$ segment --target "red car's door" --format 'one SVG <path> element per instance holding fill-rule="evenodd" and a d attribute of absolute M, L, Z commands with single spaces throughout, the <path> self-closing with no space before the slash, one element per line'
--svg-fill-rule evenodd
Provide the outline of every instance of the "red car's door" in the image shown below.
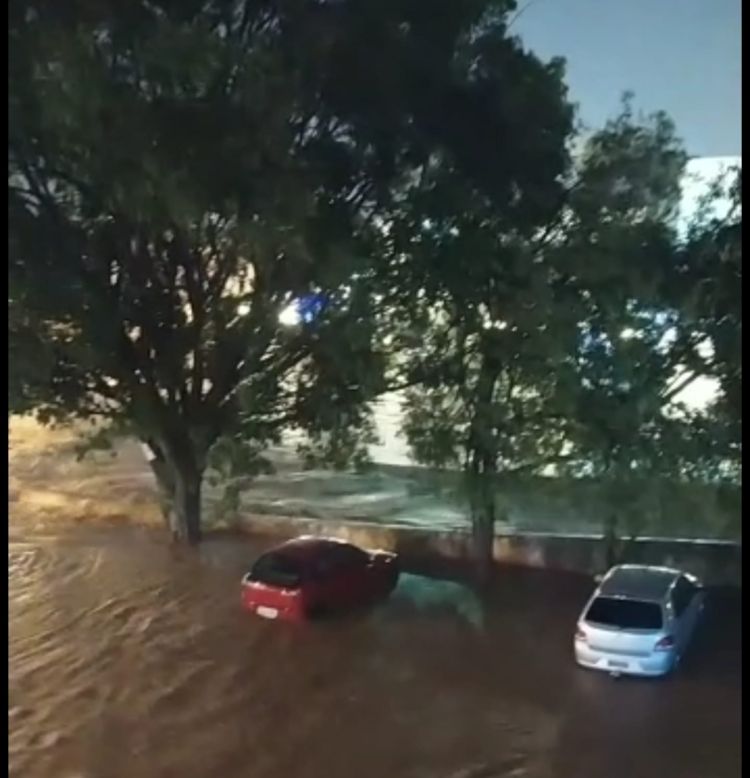
<path fill-rule="evenodd" d="M 356 547 L 346 545 L 342 545 L 337 551 L 339 571 L 339 587 L 342 605 L 355 606 L 366 603 L 372 596 L 372 586 L 373 582 L 369 565 L 370 561 L 369 555 Z"/>
<path fill-rule="evenodd" d="M 337 586 L 335 566 L 327 553 L 322 553 L 311 564 L 306 585 L 308 597 L 312 610 L 322 610 L 335 607 L 337 598 L 336 591 Z"/>
<path fill-rule="evenodd" d="M 316 562 L 316 577 L 321 599 L 326 607 L 339 608 L 355 606 L 367 601 L 370 595 L 369 555 L 354 547 L 343 543 L 327 549 Z"/>

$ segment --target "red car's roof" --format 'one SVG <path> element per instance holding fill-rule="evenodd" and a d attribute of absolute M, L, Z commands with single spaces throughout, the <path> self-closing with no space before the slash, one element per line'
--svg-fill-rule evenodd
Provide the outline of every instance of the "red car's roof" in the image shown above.
<path fill-rule="evenodd" d="M 341 545 L 352 546 L 348 542 L 334 538 L 330 538 L 310 536 L 302 536 L 285 542 L 269 550 L 269 552 L 276 553 L 282 553 L 285 557 L 294 559 L 303 562 L 312 560 L 317 555 L 335 545 Z"/>

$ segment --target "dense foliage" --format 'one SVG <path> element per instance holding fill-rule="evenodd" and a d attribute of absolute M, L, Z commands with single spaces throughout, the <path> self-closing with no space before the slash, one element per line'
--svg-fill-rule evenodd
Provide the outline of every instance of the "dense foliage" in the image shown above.
<path fill-rule="evenodd" d="M 44 421 L 94 417 L 147 443 L 176 534 L 194 542 L 200 535 L 201 483 L 208 467 L 223 476 L 259 471 L 266 446 L 291 427 L 306 431 L 302 452 L 309 465 L 362 466 L 373 438 L 372 401 L 386 389 L 406 388 L 404 431 L 416 460 L 427 465 L 463 469 L 480 569 L 489 561 L 502 478 L 550 472 L 596 477 L 621 503 L 622 512 L 639 512 L 657 478 L 737 481 L 741 448 L 741 176 L 717 184 L 686 233 L 676 219 L 687 155 L 666 115 L 635 116 L 627 97 L 621 115 L 593 134 L 576 134 L 561 61 L 542 62 L 506 29 L 513 0 L 279 0 L 226 0 L 102 3 L 13 0 L 9 6 L 9 410 L 35 413 Z M 717 382 L 716 400 L 699 412 L 682 403 L 688 385 L 706 377 Z M 284 319 L 283 312 L 302 302 L 307 315 Z"/>
<path fill-rule="evenodd" d="M 416 460 L 437 467 L 461 467 L 466 471 L 478 560 L 489 561 L 502 479 L 530 473 L 558 473 L 575 477 L 594 476 L 607 492 L 614 511 L 605 519 L 611 533 L 624 515 L 646 514 L 664 480 L 736 480 L 739 426 L 739 282 L 741 274 L 740 206 L 735 202 L 726 218 L 699 219 L 684 238 L 677 226 L 678 206 L 687 157 L 667 116 L 635 117 L 626 96 L 621 115 L 585 140 L 566 179 L 567 193 L 550 219 L 530 231 L 494 220 L 494 214 L 434 208 L 420 218 L 424 230 L 416 242 L 410 234 L 398 250 L 409 253 L 401 274 L 402 286 L 415 288 L 416 305 L 405 315 L 399 348 L 410 353 L 403 361 L 407 373 L 426 376 L 425 384 L 407 393 L 405 432 Z M 695 380 L 712 376 L 720 382 L 717 403 L 699 411 L 684 404 L 685 393 Z M 720 191 L 714 191 L 705 206 L 715 215 Z M 416 195 L 408 208 L 420 208 L 425 200 Z M 412 218 L 405 207 L 394 220 Z M 739 177 L 731 192 L 738 194 Z"/>
<path fill-rule="evenodd" d="M 361 452 L 350 431 L 367 427 L 367 400 L 384 387 L 385 355 L 379 347 L 374 279 L 391 258 L 375 250 L 391 209 L 416 187 L 421 192 L 436 160 L 470 201 L 495 210 L 502 222 L 535 225 L 557 207 L 571 117 L 558 63 L 542 64 L 504 30 L 511 0 L 435 2 L 218 0 L 109 3 L 14 0 L 9 4 L 9 240 L 10 410 L 35 412 L 44 420 L 97 416 L 136 435 L 153 449 L 155 474 L 173 510 L 175 532 L 194 542 L 200 535 L 201 481 L 212 456 L 221 470 L 240 460 L 249 467 L 281 430 L 296 425 L 311 430 L 313 450 L 337 461 Z M 312 321 L 285 328 L 278 315 L 290 302 L 313 293 L 326 302 Z M 453 210 L 471 209 L 451 194 Z"/>

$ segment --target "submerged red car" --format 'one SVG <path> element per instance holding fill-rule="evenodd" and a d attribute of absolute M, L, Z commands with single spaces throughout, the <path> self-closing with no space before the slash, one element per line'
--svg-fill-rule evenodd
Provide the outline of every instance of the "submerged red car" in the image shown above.
<path fill-rule="evenodd" d="M 261 555 L 242 581 L 242 603 L 245 608 L 263 617 L 273 619 L 302 620 L 325 612 L 364 605 L 389 594 L 396 586 L 399 575 L 398 556 L 384 551 L 367 551 L 338 539 L 303 536 L 284 543 Z"/>

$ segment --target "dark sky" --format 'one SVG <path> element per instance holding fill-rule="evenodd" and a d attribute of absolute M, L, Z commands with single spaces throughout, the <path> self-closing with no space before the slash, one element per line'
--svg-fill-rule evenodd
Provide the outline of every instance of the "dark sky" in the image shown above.
<path fill-rule="evenodd" d="M 579 103 L 581 118 L 587 126 L 596 127 L 617 112 L 622 92 L 629 89 L 635 92 L 634 107 L 648 112 L 662 108 L 673 118 L 690 154 L 697 156 L 740 156 L 741 149 L 741 0 L 530 0 L 519 0 L 519 10 L 526 6 L 511 29 L 544 60 L 558 54 L 568 61 L 568 81 L 573 101 Z"/>

